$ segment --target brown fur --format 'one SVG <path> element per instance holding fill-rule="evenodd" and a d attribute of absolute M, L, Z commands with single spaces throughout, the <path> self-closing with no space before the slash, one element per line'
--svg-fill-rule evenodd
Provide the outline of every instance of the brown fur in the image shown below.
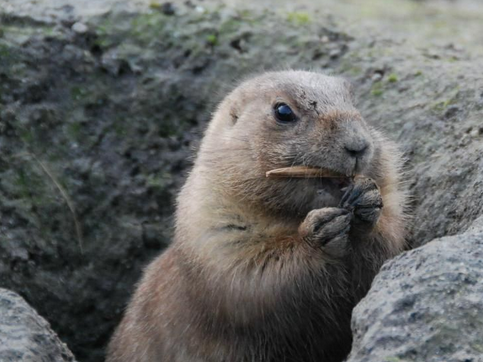
<path fill-rule="evenodd" d="M 350 320 L 352 308 L 367 291 L 374 276 L 384 261 L 400 252 L 404 245 L 404 213 L 405 195 L 400 186 L 399 156 L 394 146 L 366 124 L 352 104 L 348 84 L 340 79 L 309 72 L 288 71 L 266 74 L 247 81 L 228 95 L 219 107 L 205 135 L 194 167 L 178 199 L 175 239 L 171 246 L 148 267 L 109 346 L 107 362 L 202 362 L 341 361 L 349 350 L 351 341 Z M 356 213 L 339 216 L 342 191 L 325 181 L 306 179 L 266 179 L 266 171 L 296 164 L 323 167 L 347 174 L 359 173 L 374 180 L 380 189 L 365 192 L 368 202 L 381 196 L 384 206 L 368 226 L 358 227 Z M 278 102 L 286 102 L 300 118 L 296 124 L 280 125 L 274 120 L 273 107 Z M 356 160 L 346 153 L 344 146 L 363 141 L 369 144 L 368 152 Z M 345 223 L 350 224 L 350 230 L 343 231 Z"/>

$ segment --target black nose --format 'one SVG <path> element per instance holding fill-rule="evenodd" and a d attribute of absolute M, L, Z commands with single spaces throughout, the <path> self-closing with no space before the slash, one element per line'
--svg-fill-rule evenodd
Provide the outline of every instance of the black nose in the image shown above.
<path fill-rule="evenodd" d="M 364 140 L 359 140 L 355 142 L 351 142 L 351 143 L 344 146 L 345 149 L 351 157 L 358 158 L 362 157 L 366 152 L 369 146 L 368 142 Z"/>

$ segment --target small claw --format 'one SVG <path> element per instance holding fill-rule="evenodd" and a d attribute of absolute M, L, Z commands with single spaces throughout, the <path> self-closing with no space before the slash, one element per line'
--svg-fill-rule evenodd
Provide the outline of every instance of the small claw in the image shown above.
<path fill-rule="evenodd" d="M 377 185 L 372 181 L 370 182 L 366 179 L 361 179 L 352 184 L 348 187 L 340 201 L 339 207 L 348 209 L 353 210 L 361 200 L 364 195 L 365 194 L 373 189 L 378 189 Z"/>
<path fill-rule="evenodd" d="M 347 200 L 351 195 L 352 191 L 354 188 L 354 184 L 350 184 L 349 186 L 345 187 L 343 191 L 345 191 L 344 195 L 343 195 L 339 204 L 340 209 L 341 208 L 345 208 L 345 205 Z"/>
<path fill-rule="evenodd" d="M 355 188 L 355 189 L 346 202 L 347 206 L 354 207 L 357 203 L 362 195 L 364 190 L 361 188 Z"/>

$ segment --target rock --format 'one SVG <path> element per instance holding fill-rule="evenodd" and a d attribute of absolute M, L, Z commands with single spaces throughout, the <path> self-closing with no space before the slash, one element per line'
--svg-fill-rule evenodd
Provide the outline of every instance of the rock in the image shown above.
<path fill-rule="evenodd" d="M 372 76 L 371 79 L 373 83 L 378 82 L 382 79 L 383 75 L 383 74 L 379 72 L 375 72 Z"/>
<path fill-rule="evenodd" d="M 422 361 L 429 362 L 452 361 L 481 361 L 483 353 L 483 283 L 483 217 L 480 217 L 467 232 L 459 235 L 437 239 L 415 250 L 406 253 L 387 263 L 376 278 L 369 293 L 353 311 L 352 328 L 354 335 L 353 349 L 347 362 L 404 361 Z"/>
<path fill-rule="evenodd" d="M 418 50 L 403 41 L 381 40 L 355 28 L 350 34 L 337 17 L 319 13 L 287 12 L 278 6 L 264 10 L 230 8 L 219 4 L 173 1 L 175 15 L 166 14 L 149 1 L 29 0 L 6 0 L 0 10 L 2 33 L 0 40 L 0 276 L 0 286 L 19 292 L 47 319 L 80 361 L 102 361 L 104 348 L 145 265 L 170 242 L 174 201 L 192 161 L 193 152 L 214 107 L 234 81 L 254 72 L 292 67 L 312 69 L 346 77 L 352 81 L 358 106 L 366 120 L 399 143 L 407 158 L 407 181 L 413 201 L 410 210 L 414 216 L 410 240 L 412 246 L 422 245 L 437 237 L 460 233 L 483 212 L 483 142 L 470 130 L 480 129 L 483 116 L 481 65 L 467 56 L 454 59 L 454 50 L 443 48 Z M 72 28 L 75 23 L 85 24 L 86 32 L 76 33 Z M 371 77 L 379 71 L 382 77 Z"/>
<path fill-rule="evenodd" d="M 88 30 L 88 29 L 87 25 L 81 22 L 77 22 L 73 24 L 71 28 L 73 31 L 79 34 L 83 34 L 87 32 Z"/>
<path fill-rule="evenodd" d="M 57 336 L 52 330 L 48 322 L 40 316 L 20 296 L 13 292 L 5 289 L 0 289 L 0 361 L 19 362 L 74 362 L 74 357 L 65 344 L 61 342 Z"/>
<path fill-rule="evenodd" d="M 483 134 L 483 128 L 475 128 L 471 130 L 470 133 L 469 133 L 471 137 L 476 138 Z"/>

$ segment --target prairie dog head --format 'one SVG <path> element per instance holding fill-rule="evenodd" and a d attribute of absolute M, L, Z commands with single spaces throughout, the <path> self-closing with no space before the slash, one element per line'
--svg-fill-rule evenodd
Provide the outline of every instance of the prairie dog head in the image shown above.
<path fill-rule="evenodd" d="M 377 179 L 381 177 L 380 154 L 381 142 L 377 133 L 371 130 L 352 103 L 349 83 L 341 79 L 311 72 L 299 71 L 284 71 L 265 74 L 246 81 L 229 94 L 220 105 L 207 131 L 201 147 L 197 163 L 209 168 L 217 175 L 212 181 L 227 195 L 244 202 L 278 212 L 302 215 L 314 208 L 337 205 L 342 193 L 340 184 L 333 180 L 323 179 L 266 179 L 265 173 L 273 169 L 301 165 L 329 169 L 347 175 L 362 174 Z"/>

